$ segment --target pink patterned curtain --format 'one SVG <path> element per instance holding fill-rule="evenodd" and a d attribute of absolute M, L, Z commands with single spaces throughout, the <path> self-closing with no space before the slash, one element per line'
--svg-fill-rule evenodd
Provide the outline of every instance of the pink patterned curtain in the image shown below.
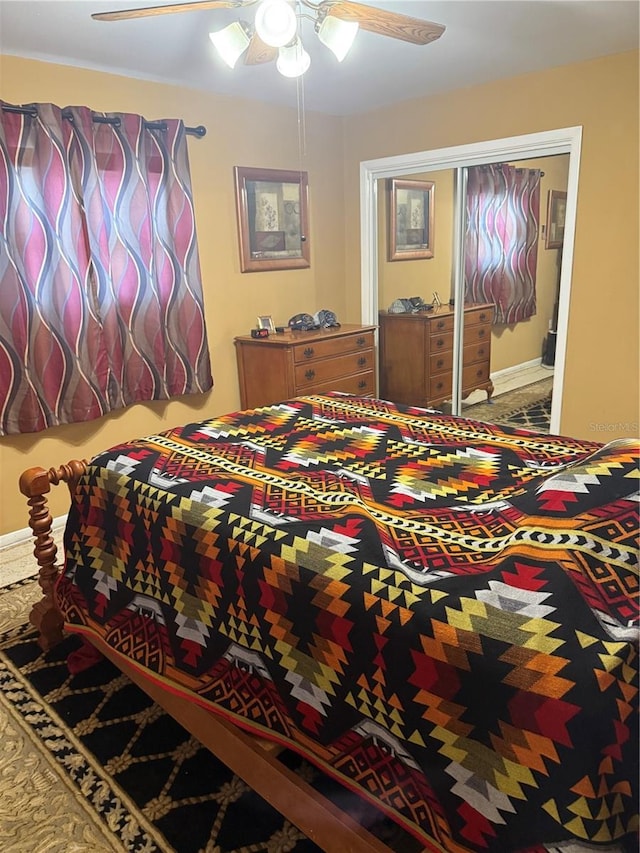
<path fill-rule="evenodd" d="M 468 302 L 491 302 L 495 304 L 494 323 L 515 324 L 536 314 L 536 280 L 539 221 L 540 171 L 513 167 L 507 164 L 493 164 L 487 166 L 469 167 L 467 187 L 467 225 L 465 239 L 465 297 Z"/>
<path fill-rule="evenodd" d="M 34 432 L 55 425 L 93 419 L 137 401 L 166 399 L 179 395 L 204 392 L 212 386 L 185 133 L 182 121 L 168 120 L 149 126 L 141 116 L 124 114 L 97 115 L 85 107 L 60 108 L 50 104 L 30 105 L 21 112 L 0 101 L 0 434 Z"/>

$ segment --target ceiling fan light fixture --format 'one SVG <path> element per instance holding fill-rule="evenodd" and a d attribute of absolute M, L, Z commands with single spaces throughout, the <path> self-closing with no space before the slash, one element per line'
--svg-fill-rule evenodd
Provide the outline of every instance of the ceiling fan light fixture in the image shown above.
<path fill-rule="evenodd" d="M 293 78 L 301 76 L 309 68 L 311 60 L 309 55 L 302 45 L 301 41 L 296 38 L 294 42 L 279 49 L 279 54 L 276 63 L 277 70 L 285 77 Z"/>
<path fill-rule="evenodd" d="M 351 22 L 345 21 L 331 15 L 327 15 L 317 29 L 318 39 L 333 52 L 339 62 L 342 62 L 352 45 L 360 25 L 356 22 Z"/>
<path fill-rule="evenodd" d="M 247 25 L 243 22 L 238 21 L 229 25 L 221 30 L 209 33 L 210 39 L 216 48 L 221 57 L 230 68 L 234 68 L 238 59 L 247 48 L 250 42 L 250 37 Z"/>
<path fill-rule="evenodd" d="M 297 26 L 297 19 L 294 8 L 287 0 L 262 0 L 255 15 L 255 28 L 258 35 L 263 42 L 269 46 L 281 48 L 291 43 L 296 34 Z"/>

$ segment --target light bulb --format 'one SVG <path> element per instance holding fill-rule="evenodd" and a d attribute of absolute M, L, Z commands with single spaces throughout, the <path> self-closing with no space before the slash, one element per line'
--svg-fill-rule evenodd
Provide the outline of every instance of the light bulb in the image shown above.
<path fill-rule="evenodd" d="M 284 77 L 294 78 L 300 76 L 306 72 L 310 65 L 310 56 L 303 47 L 299 39 L 296 39 L 294 43 L 280 48 L 278 58 L 276 62 L 277 69 Z"/>
<path fill-rule="evenodd" d="M 287 0 L 262 0 L 255 15 L 255 28 L 258 35 L 265 44 L 275 47 L 282 47 L 289 44 L 295 36 L 297 28 L 297 19 L 294 9 Z"/>
<path fill-rule="evenodd" d="M 243 22 L 235 22 L 219 31 L 209 33 L 210 39 L 218 51 L 221 57 L 230 68 L 234 68 L 237 61 L 240 56 L 247 48 L 250 42 L 250 38 L 247 32 L 247 29 Z"/>
<path fill-rule="evenodd" d="M 343 60 L 351 47 L 360 25 L 356 22 L 350 22 L 344 21 L 332 16 L 327 15 L 317 30 L 319 40 L 334 53 L 339 62 Z"/>

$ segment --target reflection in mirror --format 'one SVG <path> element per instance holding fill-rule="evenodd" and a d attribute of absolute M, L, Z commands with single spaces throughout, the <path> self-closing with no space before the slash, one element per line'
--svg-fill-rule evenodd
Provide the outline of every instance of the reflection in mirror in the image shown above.
<path fill-rule="evenodd" d="M 542 169 L 536 267 L 536 304 L 534 314 L 521 322 L 495 324 L 487 312 L 492 304 L 490 298 L 476 299 L 474 306 L 465 305 L 462 321 L 461 415 L 497 424 L 518 409 L 524 409 L 515 418 L 526 418 L 529 402 L 537 405 L 529 410 L 544 419 L 535 423 L 540 432 L 549 431 L 550 405 L 554 371 L 554 349 L 557 329 L 561 262 L 561 249 L 546 249 L 546 200 L 550 189 L 564 194 L 568 183 L 569 154 L 562 154 L 513 162 L 517 168 Z M 419 297 L 430 303 L 437 292 L 447 312 L 452 294 L 454 243 L 454 169 L 399 176 L 396 181 L 432 181 L 438 188 L 435 210 L 434 257 L 401 264 L 390 262 L 386 190 L 391 179 L 378 179 L 378 305 L 382 327 L 386 322 L 382 317 L 396 299 Z M 393 400 L 397 390 L 385 386 L 385 375 L 405 375 L 407 403 L 416 405 L 430 403 L 445 412 L 452 412 L 453 334 L 443 327 L 440 346 L 436 351 L 437 339 L 429 340 L 435 346 L 418 358 L 414 349 L 405 365 L 387 363 L 391 355 L 389 328 L 380 332 L 380 362 L 381 394 Z M 398 347 L 407 348 L 412 326 L 406 324 L 397 339 Z M 448 317 L 437 318 L 446 323 Z"/>
<path fill-rule="evenodd" d="M 433 258 L 434 234 L 434 208 L 435 184 L 431 181 L 408 181 L 391 178 L 387 184 L 388 210 L 388 261 L 427 259 Z"/>

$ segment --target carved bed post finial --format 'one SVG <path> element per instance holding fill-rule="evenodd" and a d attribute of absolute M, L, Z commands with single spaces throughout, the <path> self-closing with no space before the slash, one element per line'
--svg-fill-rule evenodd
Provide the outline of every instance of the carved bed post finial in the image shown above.
<path fill-rule="evenodd" d="M 56 606 L 53 593 L 56 580 L 58 576 L 58 567 L 56 563 L 57 548 L 52 536 L 52 518 L 48 505 L 47 495 L 52 485 L 56 485 L 61 481 L 67 482 L 71 493 L 80 477 L 86 469 L 86 461 L 73 460 L 57 469 L 52 468 L 47 471 L 39 467 L 30 468 L 21 475 L 19 485 L 21 493 L 28 498 L 29 512 L 29 524 L 32 530 L 35 542 L 34 553 L 39 566 L 39 584 L 43 592 L 43 598 L 34 605 L 29 618 L 31 622 L 40 632 L 39 645 L 45 652 L 63 640 L 62 617 Z"/>

